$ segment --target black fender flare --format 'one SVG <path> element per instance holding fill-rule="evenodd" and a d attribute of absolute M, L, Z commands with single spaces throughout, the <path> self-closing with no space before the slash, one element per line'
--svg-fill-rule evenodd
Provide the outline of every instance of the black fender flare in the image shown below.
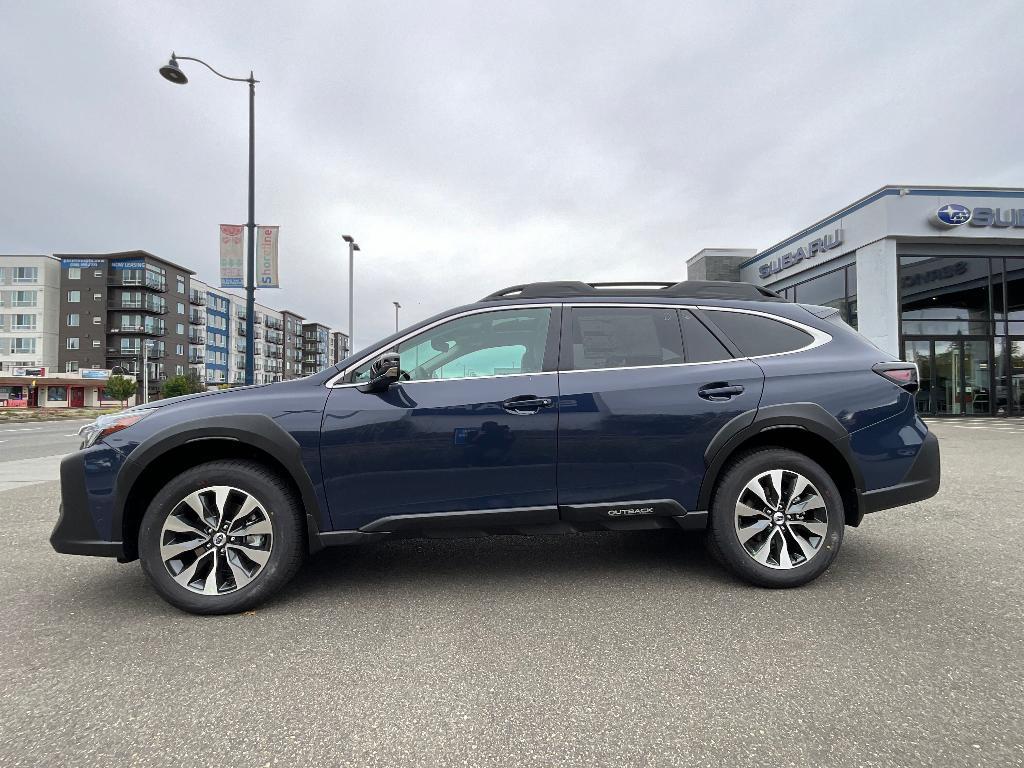
<path fill-rule="evenodd" d="M 705 471 L 698 498 L 698 510 L 708 510 L 713 490 L 722 467 L 738 446 L 755 435 L 778 428 L 794 428 L 804 430 L 828 441 L 843 458 L 854 480 L 854 491 L 859 495 L 864 486 L 863 477 L 853 457 L 849 444 L 850 434 L 835 417 L 818 404 L 807 402 L 768 406 L 740 414 L 725 424 L 710 442 L 704 452 Z"/>
<path fill-rule="evenodd" d="M 284 467 L 299 490 L 307 524 L 308 539 L 313 549 L 319 549 L 321 508 L 311 480 L 302 461 L 301 447 L 294 437 L 268 416 L 260 414 L 237 414 L 211 417 L 170 426 L 152 435 L 137 446 L 127 457 L 115 481 L 112 529 L 120 535 L 123 530 L 125 512 L 129 496 L 136 482 L 146 469 L 168 452 L 189 443 L 208 440 L 229 440 L 252 446 L 270 455 Z"/>

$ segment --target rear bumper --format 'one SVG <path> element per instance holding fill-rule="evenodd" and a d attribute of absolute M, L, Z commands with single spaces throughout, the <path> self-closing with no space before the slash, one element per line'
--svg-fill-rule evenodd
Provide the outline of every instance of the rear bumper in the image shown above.
<path fill-rule="evenodd" d="M 80 451 L 69 455 L 62 460 L 60 467 L 61 495 L 62 499 L 58 521 L 50 537 L 51 546 L 59 553 L 124 558 L 122 542 L 103 539 L 97 531 L 97 524 L 90 504 L 100 511 L 109 504 L 109 493 L 103 492 L 108 484 L 103 476 L 107 474 L 111 464 L 108 455 L 109 449 L 94 452 Z M 91 482 L 87 482 L 87 471 L 92 477 Z"/>
<path fill-rule="evenodd" d="M 864 514 L 905 505 L 932 497 L 938 492 L 940 485 L 940 453 L 938 440 L 933 433 L 927 432 L 916 458 L 902 481 L 895 485 L 865 492 L 860 495 L 860 507 Z"/>

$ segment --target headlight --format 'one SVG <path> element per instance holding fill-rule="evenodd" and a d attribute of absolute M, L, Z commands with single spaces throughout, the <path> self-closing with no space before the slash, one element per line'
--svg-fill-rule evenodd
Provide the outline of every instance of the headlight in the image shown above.
<path fill-rule="evenodd" d="M 101 439 L 109 435 L 129 427 L 135 424 L 151 412 L 150 410 L 136 411 L 127 410 L 120 413 L 101 416 L 93 422 L 82 427 L 78 433 L 82 438 L 80 449 L 89 448 Z"/>

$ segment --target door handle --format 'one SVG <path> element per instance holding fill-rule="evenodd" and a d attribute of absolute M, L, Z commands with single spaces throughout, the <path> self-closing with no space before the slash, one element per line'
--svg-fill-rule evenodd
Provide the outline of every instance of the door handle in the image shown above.
<path fill-rule="evenodd" d="M 726 401 L 744 392 L 744 387 L 740 385 L 730 385 L 724 382 L 715 382 L 706 385 L 700 388 L 697 393 L 699 397 L 711 401 Z"/>
<path fill-rule="evenodd" d="M 536 413 L 541 409 L 554 405 L 554 399 L 545 397 L 537 397 L 530 395 L 523 395 L 505 400 L 502 404 L 503 409 L 507 412 L 519 415 L 527 415 Z"/>

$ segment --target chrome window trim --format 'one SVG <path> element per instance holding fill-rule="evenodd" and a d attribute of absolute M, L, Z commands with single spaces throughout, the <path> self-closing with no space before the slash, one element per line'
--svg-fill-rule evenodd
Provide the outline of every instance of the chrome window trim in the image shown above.
<path fill-rule="evenodd" d="M 325 386 L 329 388 L 345 388 L 359 386 L 360 382 L 338 382 L 346 377 L 355 369 L 384 352 L 418 335 L 447 322 L 476 314 L 533 308 L 556 308 L 561 306 L 561 302 L 553 302 L 479 307 L 444 317 L 432 323 L 418 328 L 408 333 L 385 346 L 379 347 L 356 362 L 350 365 L 329 380 Z M 549 373 L 557 373 L 557 371 L 530 373 L 502 374 L 488 376 L 417 380 L 403 383 L 419 383 L 435 381 L 447 381 L 476 380 L 518 376 L 534 376 Z"/>
<path fill-rule="evenodd" d="M 430 379 L 406 382 L 412 384 L 447 381 L 483 380 L 501 378 L 547 375 L 555 373 L 570 374 L 574 373 L 634 370 L 720 364 L 741 360 L 758 360 L 803 352 L 819 347 L 833 340 L 832 335 L 802 323 L 769 312 L 740 308 L 674 303 L 604 302 L 555 302 L 481 307 L 448 316 L 409 333 L 388 345 L 377 349 L 346 368 L 327 382 L 327 388 L 341 388 L 358 387 L 359 383 L 337 383 L 356 368 L 383 352 L 411 338 L 446 322 L 475 314 L 490 312 L 531 308 L 582 308 L 591 307 L 684 309 L 698 311 L 717 311 L 756 315 L 787 324 L 809 334 L 813 338 L 811 343 L 798 349 L 764 355 L 745 356 L 720 360 L 606 368 L 579 369 L 506 374 L 489 376 Z"/>

